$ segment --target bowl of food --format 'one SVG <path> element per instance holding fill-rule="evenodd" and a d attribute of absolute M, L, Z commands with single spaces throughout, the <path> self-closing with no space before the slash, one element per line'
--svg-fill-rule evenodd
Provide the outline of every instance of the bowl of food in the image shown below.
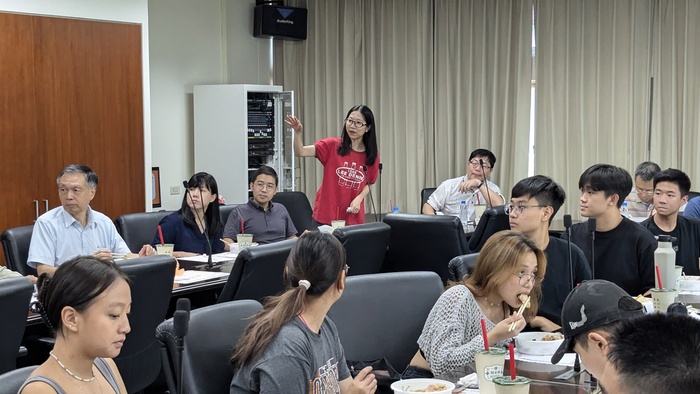
<path fill-rule="evenodd" d="M 417 378 L 415 379 L 410 379 L 400 380 L 392 383 L 391 388 L 395 394 L 409 394 L 419 392 L 427 392 L 439 394 L 451 394 L 455 387 L 455 384 L 445 380 L 424 378 Z"/>
<path fill-rule="evenodd" d="M 515 337 L 515 345 L 517 350 L 521 353 L 530 355 L 545 356 L 550 356 L 556 351 L 563 341 L 564 337 L 562 333 L 534 332 L 524 332 Z"/>

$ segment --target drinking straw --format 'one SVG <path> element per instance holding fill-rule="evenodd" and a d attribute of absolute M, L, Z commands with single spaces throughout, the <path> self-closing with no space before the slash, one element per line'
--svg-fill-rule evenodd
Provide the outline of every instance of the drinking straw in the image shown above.
<path fill-rule="evenodd" d="M 487 334 L 485 318 L 484 320 L 482 317 L 481 322 L 482 334 L 484 343 L 484 347 L 486 351 L 489 351 L 489 346 Z"/>
<path fill-rule="evenodd" d="M 659 287 L 659 289 L 663 289 L 663 287 L 660 272 L 660 267 L 657 265 L 655 266 L 657 278 Z"/>
<path fill-rule="evenodd" d="M 393 204 L 391 198 L 389 201 L 390 209 L 389 211 L 390 213 L 393 212 Z"/>
<path fill-rule="evenodd" d="M 245 234 L 244 225 L 244 220 L 245 219 L 241 218 L 241 234 Z"/>
<path fill-rule="evenodd" d="M 510 365 L 510 374 L 511 380 L 515 380 L 516 378 L 516 372 L 514 356 L 514 344 L 511 342 L 509 345 L 509 349 L 510 361 L 509 359 Z"/>
<path fill-rule="evenodd" d="M 164 245 L 164 239 L 162 231 L 161 225 L 158 225 L 157 228 L 158 233 L 161 245 Z"/>

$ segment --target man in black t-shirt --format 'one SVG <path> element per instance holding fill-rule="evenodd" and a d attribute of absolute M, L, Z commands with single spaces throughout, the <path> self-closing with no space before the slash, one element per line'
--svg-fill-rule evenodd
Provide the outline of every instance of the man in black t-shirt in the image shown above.
<path fill-rule="evenodd" d="M 553 218 L 566 199 L 565 191 L 549 177 L 539 175 L 526 178 L 518 182 L 512 189 L 510 203 L 507 207 L 511 229 L 522 233 L 535 242 L 538 247 L 544 251 L 547 257 L 547 266 L 542 285 L 542 298 L 537 315 L 529 324 L 533 327 L 550 332 L 560 328 L 561 309 L 565 299 L 573 287 L 585 280 L 591 279 L 590 269 L 581 250 L 575 245 L 571 244 L 571 265 L 567 241 L 549 236 L 549 227 Z M 571 273 L 573 267 L 573 277 Z"/>
<path fill-rule="evenodd" d="M 580 177 L 578 186 L 581 192 L 579 203 L 580 212 L 583 217 L 596 219 L 596 223 L 593 240 L 588 229 L 588 223 L 579 223 L 572 226 L 572 241 L 581 248 L 589 263 L 594 279 L 604 279 L 616 284 L 630 295 L 644 294 L 654 286 L 654 252 L 657 246 L 657 241 L 647 229 L 620 214 L 620 206 L 632 188 L 632 179 L 629 173 L 622 168 L 606 164 L 596 164 L 584 171 Z M 594 256 L 592 252 L 592 241 L 594 245 Z"/>
<path fill-rule="evenodd" d="M 700 261 L 700 220 L 679 215 L 679 208 L 688 201 L 688 193 L 691 187 L 691 181 L 685 173 L 679 170 L 670 168 L 658 173 L 654 179 L 654 205 L 656 209 L 656 214 L 642 223 L 653 235 L 671 235 L 673 248 L 676 252 L 676 265 L 683 265 L 685 274 L 695 276 L 700 275 L 699 265 Z"/>

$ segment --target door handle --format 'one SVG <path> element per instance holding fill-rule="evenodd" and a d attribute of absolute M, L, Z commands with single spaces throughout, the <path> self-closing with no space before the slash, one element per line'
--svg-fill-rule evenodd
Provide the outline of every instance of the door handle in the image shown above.
<path fill-rule="evenodd" d="M 44 201 L 45 209 L 45 213 L 48 212 L 49 208 L 49 200 L 47 199 L 42 200 Z"/>
<path fill-rule="evenodd" d="M 37 219 L 38 221 L 39 213 L 39 201 L 37 200 L 33 200 L 35 207 L 35 219 L 34 221 L 35 223 Z"/>

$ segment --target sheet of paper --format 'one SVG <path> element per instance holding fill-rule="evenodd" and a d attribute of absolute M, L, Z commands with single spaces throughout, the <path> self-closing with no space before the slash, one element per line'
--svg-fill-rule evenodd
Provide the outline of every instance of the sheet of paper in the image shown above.
<path fill-rule="evenodd" d="M 188 284 L 195 283 L 218 278 L 228 277 L 230 273 L 224 272 L 212 272 L 208 271 L 186 270 L 183 274 L 179 276 L 175 276 L 174 282 L 180 284 Z"/>
<path fill-rule="evenodd" d="M 212 262 L 217 263 L 235 260 L 239 252 L 223 252 L 225 253 L 212 254 Z M 194 262 L 207 263 L 208 261 L 208 255 L 200 255 L 188 257 L 181 257 L 177 259 L 179 260 L 190 261 Z"/>

